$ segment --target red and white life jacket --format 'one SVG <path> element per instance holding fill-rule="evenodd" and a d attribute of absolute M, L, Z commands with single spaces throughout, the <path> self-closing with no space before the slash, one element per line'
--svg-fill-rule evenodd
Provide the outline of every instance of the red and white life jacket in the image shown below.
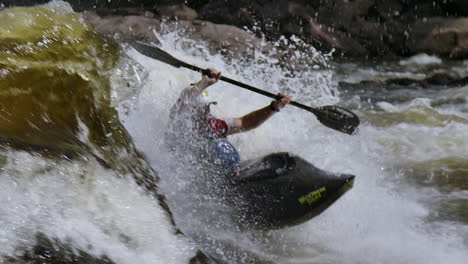
<path fill-rule="evenodd" d="M 216 138 L 226 138 L 228 133 L 228 125 L 226 121 L 222 119 L 217 118 L 212 116 L 209 116 L 208 119 L 208 125 L 210 134 L 211 134 Z"/>

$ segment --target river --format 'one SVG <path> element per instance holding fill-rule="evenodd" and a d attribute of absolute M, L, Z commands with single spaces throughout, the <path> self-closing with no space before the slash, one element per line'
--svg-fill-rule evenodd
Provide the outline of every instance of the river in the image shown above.
<path fill-rule="evenodd" d="M 201 196 L 193 186 L 196 176 L 187 172 L 187 166 L 170 157 L 163 141 L 170 108 L 183 88 L 200 78 L 198 73 L 169 66 L 144 56 L 126 45 L 122 51 L 95 35 L 80 17 L 60 1 L 40 8 L 3 9 L 0 13 L 0 21 L 9 21 L 8 27 L 0 28 L 0 72 L 2 139 L 5 143 L 0 149 L 0 263 L 16 263 L 24 258 L 39 241 L 37 234 L 99 259 L 104 256 L 115 263 L 187 263 L 198 249 L 229 263 L 452 263 L 464 263 L 468 257 L 468 87 L 376 85 L 345 89 L 337 83 L 408 77 L 423 79 L 437 72 L 455 72 L 466 77 L 468 61 L 449 61 L 434 56 L 420 55 L 409 59 L 367 62 L 335 62 L 330 55 L 319 54 L 311 46 L 305 56 L 311 64 L 294 74 L 276 65 L 276 58 L 257 52 L 253 58 L 227 58 L 210 52 L 204 44 L 184 38 L 177 31 L 158 35 L 163 49 L 178 58 L 201 67 L 212 67 L 221 71 L 223 75 L 275 93 L 286 92 L 296 101 L 312 106 L 339 104 L 359 114 L 361 124 L 356 135 L 343 134 L 321 125 L 312 114 L 293 107 L 286 107 L 258 129 L 230 137 L 244 161 L 273 152 L 284 151 L 296 154 L 325 170 L 356 175 L 354 187 L 321 215 L 301 225 L 272 231 L 244 230 L 235 227 L 223 211 Z M 270 99 L 220 81 L 208 89 L 206 100 L 219 102 L 211 108 L 215 115 L 222 117 L 240 116 L 270 103 Z M 176 226 L 184 235 L 178 234 L 158 194 L 164 195 Z M 148 182 L 158 183 L 156 192 Z"/>

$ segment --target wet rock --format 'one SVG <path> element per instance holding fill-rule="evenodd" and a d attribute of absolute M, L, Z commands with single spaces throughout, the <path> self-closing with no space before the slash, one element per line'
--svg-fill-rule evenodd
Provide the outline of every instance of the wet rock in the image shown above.
<path fill-rule="evenodd" d="M 120 8 L 114 9 L 100 8 L 96 8 L 91 11 L 94 11 L 97 15 L 102 16 L 138 16 L 153 17 L 155 16 L 153 12 L 149 11 L 145 11 L 144 9 L 138 8 Z"/>
<path fill-rule="evenodd" d="M 197 20 L 181 24 L 186 30 L 189 37 L 195 40 L 206 41 L 213 50 L 224 52 L 233 55 L 253 55 L 254 50 L 263 50 L 272 49 L 272 47 L 268 44 L 263 43 L 261 39 L 250 33 L 234 26 L 220 24 L 216 24 L 209 22 Z"/>
<path fill-rule="evenodd" d="M 385 86 L 394 85 L 393 87 L 407 88 L 409 86 L 416 86 L 422 88 L 427 88 L 430 86 L 439 86 L 456 87 L 461 86 L 468 85 L 468 76 L 462 78 L 457 76 L 450 73 L 436 73 L 427 78 L 421 80 L 406 78 L 402 78 L 390 79 L 383 81 L 379 81 L 365 80 L 358 83 L 339 82 L 339 87 L 345 89 L 368 89 Z"/>
<path fill-rule="evenodd" d="M 95 30 L 102 34 L 110 36 L 118 40 L 133 39 L 149 42 L 159 43 L 159 42 L 154 33 L 160 31 L 160 21 L 151 17 L 145 16 L 109 16 L 101 17 L 95 12 L 90 11 L 83 13 L 84 17 L 95 26 Z"/>
<path fill-rule="evenodd" d="M 183 4 L 178 4 L 180 5 L 173 5 L 163 6 L 159 7 L 156 9 L 157 11 L 161 17 L 166 17 L 170 19 L 191 20 L 195 20 L 198 16 L 197 12 L 194 9 L 190 8 Z"/>
<path fill-rule="evenodd" d="M 118 113 L 112 104 L 110 80 L 107 73 L 117 67 L 120 52 L 117 44 L 96 34 L 90 25 L 85 23 L 80 15 L 72 12 L 65 8 L 59 12 L 46 6 L 9 9 L 0 12 L 0 24 L 8 26 L 0 28 L 0 87 L 3 92 L 0 97 L 2 126 L 0 128 L 0 143 L 6 146 L 23 150 L 60 155 L 64 158 L 72 158 L 78 156 L 92 156 L 104 167 L 112 169 L 119 175 L 132 175 L 137 184 L 141 186 L 161 202 L 161 206 L 167 210 L 169 218 L 173 221 L 164 198 L 160 193 L 157 185 L 159 177 L 135 146 L 132 139 L 118 117 Z M 9 23 L 12 16 L 17 18 L 16 23 Z M 21 35 L 17 32 L 28 32 Z"/>
<path fill-rule="evenodd" d="M 174 30 L 177 28 L 181 34 L 185 34 L 185 36 L 192 39 L 206 42 L 210 48 L 214 51 L 222 53 L 228 56 L 246 56 L 253 55 L 255 51 L 266 51 L 274 49 L 270 44 L 266 44 L 262 40 L 251 33 L 234 26 L 214 23 L 198 20 L 182 20 L 180 21 L 165 21 L 165 30 Z M 95 25 L 95 29 L 99 32 L 106 35 L 111 36 L 118 40 L 134 39 L 148 42 L 159 43 L 155 33 L 161 31 L 161 20 L 157 18 L 138 16 L 106 16 L 102 17 L 91 11 L 92 12 L 85 12 L 84 15 L 88 21 Z"/>
<path fill-rule="evenodd" d="M 388 20 L 388 19 L 392 19 L 401 15 L 403 10 L 403 5 L 401 1 L 397 0 L 377 0 L 376 2 L 375 0 L 374 12 L 378 13 L 381 18 Z"/>
<path fill-rule="evenodd" d="M 166 5 L 170 5 L 181 4 L 185 2 L 184 0 L 95 0 L 91 1 L 77 0 L 63 0 L 69 3 L 75 11 L 82 11 L 91 9 L 102 8 L 110 9 L 131 8 L 139 8 L 145 10 L 153 10 L 155 6 Z M 40 4 L 44 4 L 50 2 L 50 0 L 2 0 L 0 3 L 5 5 L 6 7 L 15 6 L 28 6 Z"/>
<path fill-rule="evenodd" d="M 240 27 L 245 26 L 249 28 L 252 28 L 256 22 L 260 22 L 257 13 L 259 6 L 256 1 L 251 1 L 242 0 L 238 1 L 204 1 L 208 3 L 188 5 L 197 7 L 200 19 L 213 22 L 213 23 L 234 25 Z"/>
<path fill-rule="evenodd" d="M 197 251 L 196 255 L 189 260 L 189 264 L 219 264 L 226 263 L 218 259 L 213 258 L 213 257 L 206 254 L 201 251 Z"/>
<path fill-rule="evenodd" d="M 336 0 L 333 7 L 333 17 L 337 18 L 338 23 L 345 27 L 354 21 L 357 17 L 362 16 L 367 14 L 370 7 L 374 4 L 375 0 L 357 0 L 353 1 L 341 0 Z"/>
<path fill-rule="evenodd" d="M 110 264 L 115 263 L 106 256 L 99 256 L 101 257 L 94 256 L 82 250 L 74 248 L 72 245 L 62 242 L 57 239 L 52 239 L 43 234 L 40 233 L 36 235 L 36 244 L 33 248 L 25 250 L 21 249 L 18 249 L 19 252 L 23 251 L 25 253 L 12 256 L 5 256 L 6 263 L 17 264 L 27 263 L 32 264 L 87 264 L 91 263 L 96 264 Z M 92 249 L 91 245 L 89 249 Z"/>
<path fill-rule="evenodd" d="M 366 54 L 366 50 L 363 46 L 344 32 L 320 23 L 314 17 L 316 10 L 308 5 L 303 5 L 293 1 L 234 1 L 226 3 L 222 1 L 214 1 L 209 5 L 204 6 L 200 11 L 200 18 L 218 23 L 235 25 L 239 27 L 246 27 L 254 31 L 259 31 L 269 39 L 275 40 L 283 36 L 289 37 L 294 36 L 298 36 L 310 43 L 313 43 L 317 48 L 325 51 L 329 51 L 335 49 L 342 53 L 354 56 Z"/>
<path fill-rule="evenodd" d="M 36 243 L 32 248 L 28 249 L 18 248 L 17 253 L 13 256 L 2 256 L 6 264 L 85 264 L 113 264 L 115 262 L 105 255 L 97 256 L 90 254 L 84 250 L 75 248 L 70 241 L 65 242 L 55 238 L 48 238 L 45 234 L 39 233 L 36 236 Z M 219 264 L 226 263 L 222 261 L 206 254 L 198 250 L 196 255 L 190 259 L 190 264 Z M 88 248 L 91 252 L 93 249 L 92 245 L 88 245 Z"/>
<path fill-rule="evenodd" d="M 451 12 L 451 13 L 457 16 L 468 16 L 468 5 L 466 1 L 467 0 L 450 0 L 446 2 L 447 9 L 448 8 Z"/>
<path fill-rule="evenodd" d="M 336 0 L 324 0 L 315 2 L 293 1 L 234 1 L 230 2 L 211 0 L 200 8 L 201 18 L 218 23 L 231 24 L 252 29 L 259 28 L 268 37 L 274 39 L 281 35 L 287 36 L 296 35 L 324 51 L 334 48 L 341 54 L 354 57 L 366 55 L 372 57 L 379 56 L 410 55 L 420 51 L 410 48 L 411 42 L 419 37 L 412 37 L 411 30 L 415 22 L 437 16 L 446 16 L 459 14 L 453 10 L 455 5 L 460 5 L 460 1 L 452 1 L 438 2 L 426 0 L 421 1 L 401 0 L 360 0 L 356 1 Z M 427 49 L 437 54 L 447 55 L 457 58 L 464 57 L 465 51 L 464 37 L 458 34 L 459 44 L 454 46 L 449 52 L 443 50 Z M 252 19 L 258 23 L 252 23 Z M 243 12 L 239 12 L 242 8 Z"/>
<path fill-rule="evenodd" d="M 437 73 L 426 79 L 424 81 L 428 83 L 428 84 L 439 85 L 449 85 L 457 81 L 457 79 L 454 75 L 446 73 Z"/>
<path fill-rule="evenodd" d="M 437 73 L 426 79 L 424 81 L 431 85 L 436 85 L 457 86 L 463 86 L 468 84 L 468 77 L 460 78 L 456 76 L 446 73 Z"/>
<path fill-rule="evenodd" d="M 436 17 L 438 18 L 421 19 L 414 24 L 414 28 L 411 34 L 410 42 L 409 46 L 411 51 L 415 53 L 419 53 L 423 52 L 425 53 L 446 55 L 453 58 L 468 58 L 468 18 L 459 18 L 457 19 Z"/>
<path fill-rule="evenodd" d="M 468 16 L 468 6 L 464 0 L 435 1 L 431 0 L 322 0 L 318 1 L 258 0 L 240 0 L 236 1 L 216 0 L 161 0 L 157 1 L 141 0 L 100 0 L 92 1 L 66 0 L 78 11 L 94 9 L 101 16 L 132 16 L 155 17 L 166 20 L 193 21 L 197 19 L 208 22 L 246 28 L 255 33 L 275 41 L 284 36 L 288 38 L 298 37 L 325 53 L 333 49 L 340 55 L 356 57 L 406 56 L 421 52 L 427 52 L 457 58 L 467 58 L 466 18 L 456 16 Z M 18 5 L 27 5 L 46 2 L 42 0 L 32 0 L 14 1 L 3 1 L 5 6 Z M 132 36 L 150 40 L 150 33 L 139 32 L 139 36 Z M 125 24 L 115 24 L 122 33 L 125 26 L 136 27 Z"/>

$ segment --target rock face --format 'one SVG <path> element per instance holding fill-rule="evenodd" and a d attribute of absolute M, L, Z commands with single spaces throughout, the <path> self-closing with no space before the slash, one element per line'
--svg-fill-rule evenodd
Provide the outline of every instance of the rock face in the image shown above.
<path fill-rule="evenodd" d="M 456 58 L 466 57 L 466 48 L 462 41 L 466 27 L 452 25 L 450 16 L 459 16 L 465 14 L 457 8 L 464 1 L 448 1 L 444 4 L 433 1 L 375 0 L 357 0 L 353 1 L 341 0 L 299 1 L 240 1 L 225 4 L 221 1 L 210 1 L 199 9 L 200 18 L 220 23 L 226 23 L 253 28 L 257 20 L 262 31 L 272 38 L 282 35 L 288 36 L 295 35 L 324 50 L 335 48 L 342 54 L 346 56 L 376 56 L 409 55 L 419 52 L 425 52 L 446 55 Z M 448 31 L 453 32 L 456 26 L 459 43 L 449 51 L 443 50 L 431 44 L 422 46 L 414 43 L 418 42 L 425 28 L 427 41 L 433 41 L 428 34 L 434 29 L 450 23 Z M 440 18 L 440 23 L 425 24 L 422 30 L 420 23 L 436 16 Z M 441 34 L 437 34 L 439 44 L 443 42 Z M 449 33 L 445 33 L 444 39 Z M 225 9 L 220 8 L 224 5 Z"/>
<path fill-rule="evenodd" d="M 436 73 L 422 80 L 412 79 L 406 78 L 390 79 L 383 81 L 371 81 L 367 80 L 357 83 L 339 82 L 339 87 L 345 89 L 360 89 L 382 85 L 397 85 L 402 87 L 402 88 L 410 86 L 421 88 L 427 88 L 430 86 L 438 86 L 455 87 L 464 86 L 468 84 L 468 77 L 463 77 L 455 76 L 451 74 L 447 73 Z"/>
<path fill-rule="evenodd" d="M 132 15 L 124 16 L 100 16 L 94 12 L 84 12 L 86 19 L 95 25 L 95 29 L 99 32 L 113 37 L 119 40 L 134 39 L 156 43 L 160 42 L 154 34 L 162 30 L 175 30 L 176 28 L 187 37 L 196 40 L 205 41 L 211 49 L 223 53 L 228 56 L 249 56 L 253 55 L 254 51 L 268 50 L 272 49 L 271 45 L 265 43 L 253 34 L 234 26 L 221 24 L 217 24 L 206 21 L 196 20 L 166 21 L 164 28 L 161 28 L 161 19 L 145 16 L 136 16 Z"/>
<path fill-rule="evenodd" d="M 78 11 L 93 9 L 100 10 L 100 15 L 146 15 L 145 10 L 157 18 L 182 21 L 191 21 L 200 20 L 217 24 L 224 24 L 244 28 L 273 40 L 277 40 L 281 36 L 295 36 L 325 52 L 335 49 L 337 54 L 355 57 L 405 56 L 423 52 L 458 58 L 468 58 L 468 46 L 467 41 L 468 29 L 466 20 L 468 15 L 468 3 L 464 0 L 447 0 L 443 1 L 421 0 L 323 0 L 314 1 L 294 0 L 239 0 L 235 1 L 217 0 L 159 0 L 155 1 L 145 0 L 98 0 L 92 1 L 66 0 Z M 47 2 L 43 0 L 5 0 L 1 2 L 6 6 L 23 5 Z M 202 24 L 208 25 L 206 31 L 213 27 L 211 23 L 193 22 L 191 28 Z M 124 31 L 124 25 L 119 25 L 117 31 Z M 140 31 L 140 37 L 148 34 Z"/>
<path fill-rule="evenodd" d="M 449 19 L 437 17 L 416 22 L 414 26 L 412 43 L 409 46 L 413 52 L 423 52 L 440 54 L 455 58 L 459 58 L 468 57 L 468 18 Z"/>
<path fill-rule="evenodd" d="M 103 19 L 94 12 L 85 12 L 84 14 L 85 18 L 95 26 L 95 30 L 105 35 L 111 36 L 118 40 L 135 39 L 150 42 L 158 42 L 154 32 L 159 32 L 161 27 L 160 21 L 149 16 L 137 16 L 133 15 L 123 16 L 119 15 L 107 16 Z"/>

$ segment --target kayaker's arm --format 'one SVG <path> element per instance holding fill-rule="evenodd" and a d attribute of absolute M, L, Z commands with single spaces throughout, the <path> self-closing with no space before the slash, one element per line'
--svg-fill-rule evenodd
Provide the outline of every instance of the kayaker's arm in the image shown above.
<path fill-rule="evenodd" d="M 170 111 L 170 115 L 171 119 L 174 119 L 174 116 L 179 113 L 184 111 L 184 109 L 187 110 L 187 107 L 191 107 L 196 98 L 209 86 L 217 82 L 221 76 L 221 73 L 213 69 L 209 68 L 205 71 L 209 74 L 202 74 L 202 79 L 198 82 L 191 85 L 183 90 L 179 96 L 178 100 L 176 102 L 172 107 Z"/>
<path fill-rule="evenodd" d="M 209 68 L 207 70 L 208 74 L 202 74 L 202 79 L 198 82 L 190 86 L 190 87 L 183 91 L 183 95 L 186 96 L 191 97 L 195 97 L 201 94 L 203 91 L 205 89 L 211 85 L 217 82 L 221 76 L 221 72 L 219 72 L 213 69 Z"/>
<path fill-rule="evenodd" d="M 250 130 L 258 127 L 266 121 L 270 117 L 276 112 L 283 108 L 287 104 L 291 102 L 291 98 L 284 94 L 280 93 L 277 95 L 281 98 L 274 101 L 269 105 L 265 107 L 252 112 L 242 117 L 238 118 L 234 118 L 230 127 L 229 126 L 228 134 L 233 134 Z"/>

